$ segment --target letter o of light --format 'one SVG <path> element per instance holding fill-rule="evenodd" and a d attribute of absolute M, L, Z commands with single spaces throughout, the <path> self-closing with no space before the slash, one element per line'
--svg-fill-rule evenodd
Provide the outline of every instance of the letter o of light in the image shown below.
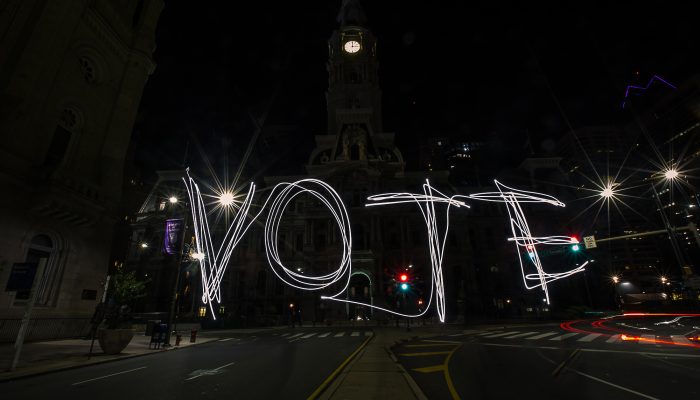
<path fill-rule="evenodd" d="M 320 290 L 328 287 L 340 281 L 346 276 L 345 288 L 349 283 L 351 264 L 351 251 L 352 243 L 350 222 L 347 211 L 338 193 L 329 185 L 322 181 L 314 179 L 305 179 L 290 183 L 281 183 L 275 189 L 281 188 L 280 193 L 271 201 L 264 230 L 265 250 L 269 265 L 277 277 L 287 284 L 298 289 L 307 290 Z M 313 276 L 298 273 L 295 268 L 287 268 L 280 259 L 277 240 L 279 227 L 285 209 L 294 198 L 305 193 L 313 196 L 325 205 L 334 217 L 339 229 L 342 241 L 342 256 L 337 269 L 325 275 Z"/>

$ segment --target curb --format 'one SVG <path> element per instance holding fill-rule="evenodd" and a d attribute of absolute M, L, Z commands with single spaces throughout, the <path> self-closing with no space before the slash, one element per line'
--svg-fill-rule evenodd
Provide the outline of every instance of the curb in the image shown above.
<path fill-rule="evenodd" d="M 308 400 L 319 398 L 327 399 L 335 392 L 340 384 L 345 379 L 338 379 L 345 374 L 349 367 L 353 365 L 364 351 L 368 343 L 375 339 L 375 334 L 368 338 L 333 372 L 321 384 L 307 399 Z"/>
<path fill-rule="evenodd" d="M 407 381 L 408 385 L 418 400 L 428 400 L 428 398 L 420 388 L 419 386 L 411 376 L 409 372 L 403 367 L 391 350 L 389 346 L 386 346 L 385 349 L 391 358 L 399 368 L 402 372 L 404 379 Z"/>
<path fill-rule="evenodd" d="M 213 340 L 191 344 L 183 348 L 174 346 L 169 349 L 161 349 L 157 351 L 145 353 L 128 355 L 116 358 L 113 358 L 86 363 L 73 365 L 69 365 L 52 369 L 48 369 L 43 371 L 29 372 L 25 374 L 9 377 L 4 377 L 0 376 L 0 383 L 2 383 L 24 379 L 63 371 L 81 368 L 123 360 L 140 357 L 152 355 L 175 350 L 179 350 L 202 344 L 213 342 L 220 338 L 210 338 Z"/>

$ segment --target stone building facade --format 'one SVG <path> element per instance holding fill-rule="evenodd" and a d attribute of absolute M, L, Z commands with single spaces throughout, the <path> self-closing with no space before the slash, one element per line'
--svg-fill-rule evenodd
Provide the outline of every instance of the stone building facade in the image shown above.
<path fill-rule="evenodd" d="M 160 0 L 143 0 L 51 2 L 10 0 L 2 2 L 0 9 L 0 136 L 0 180 L 5 195 L 0 199 L 0 285 L 0 318 L 16 318 L 22 315 L 28 296 L 28 290 L 6 290 L 11 275 L 46 262 L 45 274 L 39 278 L 38 299 L 34 314 L 38 320 L 33 332 L 47 336 L 59 331 L 58 327 L 39 328 L 41 321 L 58 323 L 62 332 L 71 330 L 71 322 L 89 318 L 102 294 L 102 284 L 108 271 L 114 223 L 124 216 L 116 215 L 121 197 L 124 161 L 141 95 L 146 81 L 155 68 L 152 54 L 155 49 L 155 27 L 164 3 Z"/>

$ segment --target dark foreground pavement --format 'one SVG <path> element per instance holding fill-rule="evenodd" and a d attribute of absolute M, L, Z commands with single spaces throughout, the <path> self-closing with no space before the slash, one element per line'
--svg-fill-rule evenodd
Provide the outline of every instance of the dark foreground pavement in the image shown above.
<path fill-rule="evenodd" d="M 217 399 L 227 398 L 246 399 L 306 399 L 363 343 L 371 337 L 372 332 L 368 330 L 308 330 L 266 332 L 257 334 L 218 334 L 221 338 L 216 341 L 174 351 L 170 351 L 36 376 L 0 383 L 1 398 L 14 399 L 37 399 L 53 397 L 78 399 L 87 398 L 112 399 Z"/>
<path fill-rule="evenodd" d="M 700 398 L 700 389 L 697 379 L 700 369 L 700 345 L 679 333 L 692 331 L 693 324 L 671 329 L 659 327 L 656 333 L 649 329 L 653 324 L 632 328 L 630 321 L 620 322 L 575 321 L 557 326 L 526 325 L 466 330 L 461 333 L 412 340 L 394 346 L 392 350 L 429 399 L 505 399 L 509 398 L 538 399 L 663 399 L 669 398 L 692 399 Z M 621 333 L 620 328 L 625 328 L 634 332 Z"/>

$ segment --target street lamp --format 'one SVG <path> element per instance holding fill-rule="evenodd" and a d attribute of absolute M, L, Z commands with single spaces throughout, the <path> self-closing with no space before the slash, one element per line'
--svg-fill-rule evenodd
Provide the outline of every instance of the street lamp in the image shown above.
<path fill-rule="evenodd" d="M 227 207 L 232 205 L 234 201 L 234 197 L 233 193 L 229 192 L 224 192 L 224 193 L 220 195 L 218 200 L 221 205 Z"/>
<path fill-rule="evenodd" d="M 192 258 L 197 260 L 202 261 L 205 257 L 204 253 L 203 253 L 196 252 L 191 255 Z"/>
<path fill-rule="evenodd" d="M 614 274 L 611 278 L 611 279 L 615 284 L 619 283 L 619 276 L 615 275 Z"/>
<path fill-rule="evenodd" d="M 669 180 L 673 180 L 677 178 L 679 175 L 678 171 L 674 168 L 670 168 L 665 171 L 664 172 L 664 177 Z"/>
<path fill-rule="evenodd" d="M 169 202 L 172 204 L 176 204 L 178 202 L 178 198 L 175 196 L 170 196 L 169 198 Z"/>
<path fill-rule="evenodd" d="M 144 249 L 149 247 L 148 243 L 144 242 L 143 241 L 140 245 L 141 248 L 145 248 Z"/>

